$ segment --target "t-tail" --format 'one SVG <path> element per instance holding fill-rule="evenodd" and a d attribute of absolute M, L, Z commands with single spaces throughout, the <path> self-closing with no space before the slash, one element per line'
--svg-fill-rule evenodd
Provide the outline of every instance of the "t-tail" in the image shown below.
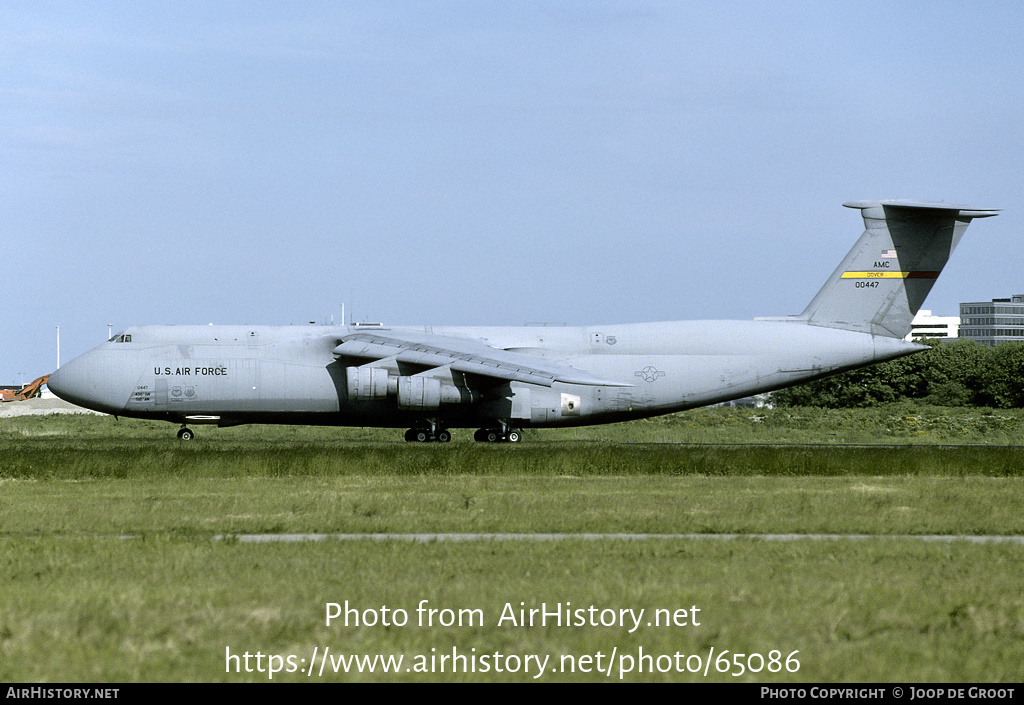
<path fill-rule="evenodd" d="M 844 206 L 860 209 L 866 226 L 865 232 L 801 315 L 792 318 L 812 325 L 843 329 L 902 339 L 910 332 L 913 319 L 972 219 L 997 215 L 997 211 L 936 202 L 883 200 L 848 202 Z"/>

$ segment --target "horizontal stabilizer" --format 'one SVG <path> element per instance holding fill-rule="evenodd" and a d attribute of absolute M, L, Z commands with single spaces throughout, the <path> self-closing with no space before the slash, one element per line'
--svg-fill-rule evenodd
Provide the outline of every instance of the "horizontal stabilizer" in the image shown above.
<path fill-rule="evenodd" d="M 853 201 L 842 204 L 846 207 L 864 209 L 881 206 L 896 210 L 903 209 L 909 211 L 925 211 L 929 210 L 950 212 L 955 210 L 960 217 L 969 219 L 995 216 L 999 214 L 999 209 L 981 209 L 963 205 L 951 204 L 945 202 L 904 200 L 880 200 L 878 201 Z"/>

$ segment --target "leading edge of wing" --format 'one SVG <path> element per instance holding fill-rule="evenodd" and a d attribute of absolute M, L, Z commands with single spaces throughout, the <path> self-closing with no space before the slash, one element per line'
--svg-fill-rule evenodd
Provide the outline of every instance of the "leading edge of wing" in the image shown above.
<path fill-rule="evenodd" d="M 524 354 L 502 350 L 473 340 L 426 334 L 398 333 L 391 331 L 386 335 L 375 333 L 357 333 L 344 336 L 341 343 L 332 350 L 335 355 L 377 359 L 393 358 L 400 362 L 431 367 L 450 366 L 454 371 L 542 385 L 550 387 L 555 382 L 585 385 L 627 387 L 633 384 L 604 379 L 569 366 L 549 363 Z"/>

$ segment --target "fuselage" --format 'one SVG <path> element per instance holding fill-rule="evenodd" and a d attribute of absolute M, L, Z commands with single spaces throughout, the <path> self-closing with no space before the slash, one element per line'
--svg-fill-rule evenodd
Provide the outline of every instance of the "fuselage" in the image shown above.
<path fill-rule="evenodd" d="M 888 337 L 797 323 L 793 321 L 686 321 L 598 326 L 452 327 L 324 326 L 134 326 L 58 369 L 48 384 L 58 396 L 85 407 L 120 416 L 223 425 L 274 423 L 402 427 L 430 418 L 447 427 L 485 426 L 497 419 L 521 427 L 567 426 L 612 422 L 673 412 L 755 394 L 919 351 L 924 347 Z M 390 334 L 424 334 L 443 339 L 469 340 L 538 360 L 583 370 L 619 384 L 532 383 L 445 371 L 445 383 L 456 392 L 437 404 L 400 403 L 393 394 L 370 398 L 353 393 L 347 371 L 365 363 L 336 354 L 335 349 L 347 336 L 369 330 Z M 424 374 L 429 370 L 385 360 L 377 362 L 398 382 Z"/>

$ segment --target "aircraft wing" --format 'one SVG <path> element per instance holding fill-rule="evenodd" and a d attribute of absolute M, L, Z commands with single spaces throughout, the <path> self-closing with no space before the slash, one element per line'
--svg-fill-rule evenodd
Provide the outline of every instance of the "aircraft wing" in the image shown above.
<path fill-rule="evenodd" d="M 633 384 L 604 379 L 567 365 L 553 363 L 521 353 L 506 351 L 475 340 L 422 333 L 388 331 L 387 333 L 373 332 L 361 332 L 343 336 L 342 343 L 333 349 L 334 355 L 376 359 L 393 358 L 400 362 L 431 367 L 449 366 L 456 371 L 507 380 L 531 383 L 550 387 L 555 382 L 588 385 L 626 387 Z"/>

